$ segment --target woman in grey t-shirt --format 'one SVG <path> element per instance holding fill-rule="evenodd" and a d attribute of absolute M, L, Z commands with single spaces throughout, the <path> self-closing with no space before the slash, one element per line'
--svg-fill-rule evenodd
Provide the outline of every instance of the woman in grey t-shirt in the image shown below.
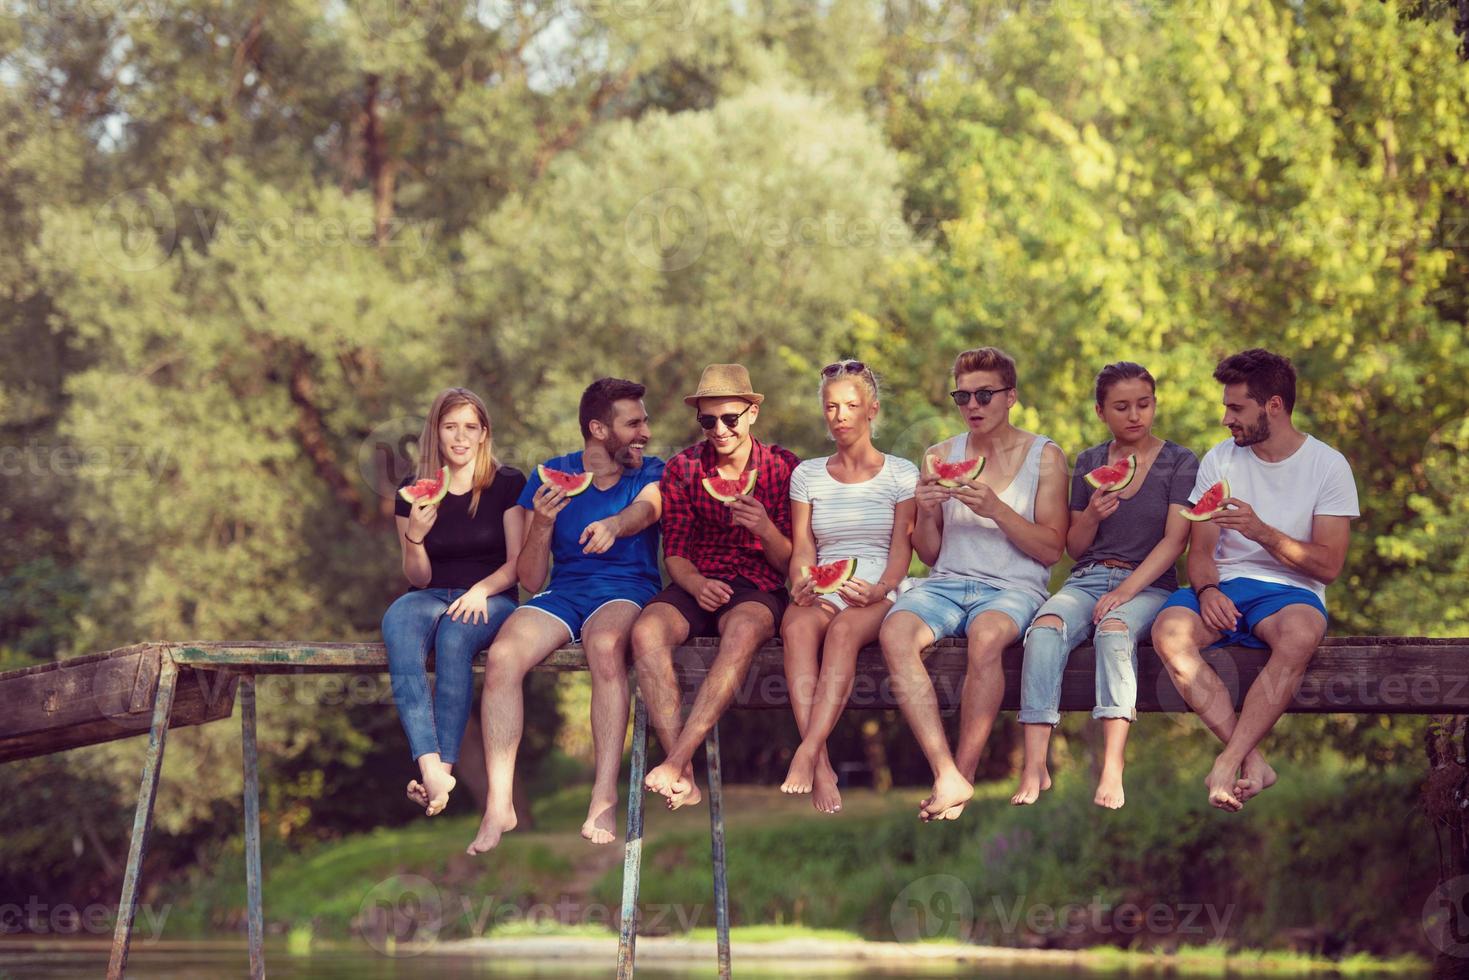
<path fill-rule="evenodd" d="M 1077 561 L 1064 585 L 1038 611 L 1025 635 L 1020 720 L 1024 727 L 1025 762 L 1013 805 L 1031 804 L 1052 784 L 1045 763 L 1052 729 L 1059 720 L 1060 681 L 1070 652 L 1095 630 L 1096 702 L 1092 717 L 1103 720 L 1104 760 L 1094 803 L 1113 809 L 1123 806 L 1123 754 L 1130 724 L 1135 717 L 1138 638 L 1145 635 L 1162 605 L 1176 585 L 1174 565 L 1188 541 L 1188 523 L 1173 505 L 1188 504 L 1198 467 L 1197 457 L 1189 450 L 1154 435 L 1155 381 L 1145 368 L 1129 361 L 1107 365 L 1097 377 L 1095 411 L 1112 432 L 1112 440 L 1080 453 L 1073 472 L 1067 552 Z M 1138 461 L 1132 481 L 1118 492 L 1091 488 L 1084 478 L 1093 468 L 1125 461 L 1131 455 Z"/>

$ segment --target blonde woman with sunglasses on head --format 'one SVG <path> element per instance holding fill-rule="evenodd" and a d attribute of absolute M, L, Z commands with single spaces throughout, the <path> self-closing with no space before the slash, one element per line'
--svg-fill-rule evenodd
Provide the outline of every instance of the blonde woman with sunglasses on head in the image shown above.
<path fill-rule="evenodd" d="M 879 411 L 878 382 L 872 371 L 860 361 L 843 359 L 822 370 L 820 392 L 827 428 L 838 449 L 831 456 L 803 461 L 791 477 L 792 551 L 790 570 L 792 603 L 782 621 L 786 673 L 793 709 L 802 738 L 781 789 L 790 794 L 812 793 L 815 809 L 832 814 L 842 809 L 836 774 L 828 759 L 826 743 L 852 691 L 858 650 L 876 640 L 895 588 L 906 574 L 912 553 L 910 538 L 916 507 L 913 497 L 919 471 L 910 461 L 880 452 L 871 440 Z M 807 569 L 812 565 L 855 559 L 856 571 L 836 592 L 818 595 Z"/>

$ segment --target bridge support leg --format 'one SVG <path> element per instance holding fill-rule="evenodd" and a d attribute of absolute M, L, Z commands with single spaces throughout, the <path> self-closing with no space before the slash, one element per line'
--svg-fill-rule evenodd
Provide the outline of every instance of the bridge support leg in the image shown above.
<path fill-rule="evenodd" d="M 251 980 L 263 980 L 265 973 L 263 953 L 263 925 L 258 755 L 256 736 L 256 692 L 254 675 L 246 675 L 241 679 L 239 691 L 241 704 L 244 793 L 244 823 L 248 936 Z"/>
<path fill-rule="evenodd" d="M 177 666 L 167 650 L 160 653 L 160 667 L 154 696 L 153 713 L 128 857 L 107 975 L 110 980 L 120 980 L 124 975 L 130 948 L 132 926 L 136 915 L 142 868 L 153 821 L 154 806 L 176 686 Z"/>
<path fill-rule="evenodd" d="M 639 917 L 638 901 L 643 838 L 643 784 L 646 762 L 647 706 L 634 689 L 633 700 L 634 707 L 623 877 L 623 891 L 617 971 L 617 980 L 629 980 L 634 974 L 635 949 Z"/>
<path fill-rule="evenodd" d="M 711 825 L 711 851 L 713 871 L 718 957 L 718 976 L 723 980 L 729 980 L 732 971 L 729 932 L 729 915 L 724 826 L 722 810 L 722 784 L 718 728 L 717 723 L 710 730 L 706 738 L 706 756 L 709 787 L 709 805 Z"/>

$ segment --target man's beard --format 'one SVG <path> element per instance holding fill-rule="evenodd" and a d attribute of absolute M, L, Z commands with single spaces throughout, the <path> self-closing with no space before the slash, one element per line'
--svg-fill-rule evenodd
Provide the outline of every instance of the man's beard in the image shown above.
<path fill-rule="evenodd" d="M 1253 426 L 1242 426 L 1240 434 L 1235 438 L 1237 446 L 1245 447 L 1260 443 L 1269 439 L 1271 434 L 1268 418 L 1262 413 L 1257 424 Z"/>
<path fill-rule="evenodd" d="M 631 451 L 632 441 L 624 442 L 609 440 L 606 445 L 606 449 L 610 457 L 624 469 L 632 468 L 632 455 Z"/>

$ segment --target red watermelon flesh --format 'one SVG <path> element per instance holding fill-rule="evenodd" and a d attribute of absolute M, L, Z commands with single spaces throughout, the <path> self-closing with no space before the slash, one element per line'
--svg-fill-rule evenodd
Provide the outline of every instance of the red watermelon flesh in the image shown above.
<path fill-rule="evenodd" d="M 1130 454 L 1127 458 L 1116 463 L 1095 468 L 1084 476 L 1084 480 L 1095 489 L 1101 489 L 1108 492 L 1117 492 L 1130 485 L 1136 472 L 1137 459 L 1135 454 Z"/>
<path fill-rule="evenodd" d="M 426 503 L 439 504 L 448 493 L 449 473 L 448 467 L 444 465 L 437 478 L 424 478 L 399 489 L 399 496 L 411 504 Z"/>
<path fill-rule="evenodd" d="M 846 559 L 821 565 L 807 566 L 805 570 L 813 582 L 815 594 L 829 594 L 838 591 L 843 584 L 854 576 L 857 564 L 856 559 Z"/>
<path fill-rule="evenodd" d="M 939 485 L 951 488 L 958 488 L 962 481 L 972 480 L 978 477 L 985 465 L 985 457 L 955 462 L 945 462 L 938 455 L 930 453 L 925 456 L 924 473 L 937 478 Z"/>
<path fill-rule="evenodd" d="M 1191 508 L 1180 508 L 1180 512 L 1187 520 L 1199 522 L 1208 520 L 1224 509 L 1221 503 L 1231 495 L 1227 480 L 1221 480 L 1210 487 Z"/>
<path fill-rule="evenodd" d="M 538 476 L 542 483 L 563 491 L 567 497 L 578 495 L 588 489 L 593 481 L 593 474 L 589 472 L 574 474 L 552 469 L 542 464 L 537 469 Z"/>
<path fill-rule="evenodd" d="M 750 470 L 741 479 L 728 479 L 716 476 L 704 478 L 701 482 L 704 490 L 717 500 L 726 503 L 733 502 L 738 496 L 750 494 L 754 490 L 758 476 L 757 470 Z"/>

